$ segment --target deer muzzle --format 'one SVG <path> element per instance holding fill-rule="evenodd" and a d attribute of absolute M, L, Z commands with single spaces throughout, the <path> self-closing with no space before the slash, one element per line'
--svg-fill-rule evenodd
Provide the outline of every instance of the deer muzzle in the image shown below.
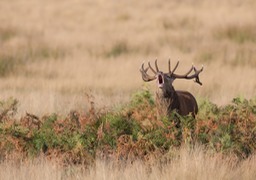
<path fill-rule="evenodd" d="M 163 88 L 164 82 L 164 78 L 162 74 L 158 74 L 157 77 L 157 84 L 159 88 Z"/>

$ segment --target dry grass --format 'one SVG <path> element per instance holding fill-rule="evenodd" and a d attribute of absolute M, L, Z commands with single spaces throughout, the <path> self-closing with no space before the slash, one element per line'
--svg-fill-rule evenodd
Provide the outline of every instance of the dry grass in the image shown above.
<path fill-rule="evenodd" d="M 211 153 L 206 151 L 199 146 L 192 150 L 184 147 L 179 150 L 172 153 L 174 157 L 172 161 L 162 166 L 155 165 L 151 168 L 140 162 L 136 162 L 132 164 L 121 165 L 116 164 L 113 162 L 96 161 L 95 165 L 88 170 L 81 166 L 72 166 L 63 168 L 56 164 L 56 162 L 48 161 L 43 159 L 32 161 L 18 163 L 6 162 L 2 162 L 0 165 L 0 175 L 3 180 L 16 179 L 38 179 L 36 180 L 45 179 L 107 179 L 111 180 L 120 179 L 131 179 L 135 180 L 144 179 L 218 179 L 248 179 L 246 180 L 254 179 L 256 174 L 255 171 L 256 166 L 255 161 L 255 156 L 252 156 L 251 158 L 238 163 L 231 157 L 225 158 L 220 155 L 211 155 Z"/>
<path fill-rule="evenodd" d="M 221 105 L 230 101 L 234 96 L 243 95 L 249 98 L 255 96 L 256 82 L 254 81 L 256 62 L 255 30 L 256 25 L 254 12 L 256 5 L 254 1 L 229 0 L 214 2 L 209 0 L 189 1 L 157 1 L 153 0 L 140 2 L 134 1 L 116 3 L 115 1 L 97 1 L 93 2 L 80 0 L 72 1 L 47 1 L 39 2 L 23 0 L 9 2 L 5 1 L 0 1 L 0 18 L 1 22 L 0 35 L 0 62 L 6 60 L 15 63 L 3 69 L 11 68 L 11 73 L 5 74 L 1 80 L 1 98 L 6 98 L 12 96 L 20 99 L 20 115 L 27 111 L 31 111 L 41 114 L 54 111 L 65 113 L 67 109 L 87 107 L 82 99 L 85 93 L 92 92 L 99 101 L 99 106 L 111 105 L 126 102 L 130 94 L 140 88 L 143 84 L 138 69 L 143 60 L 152 60 L 157 56 L 160 60 L 161 67 L 165 67 L 169 56 L 175 61 L 181 59 L 180 73 L 186 71 L 193 61 L 196 65 L 204 64 L 206 68 L 202 76 L 203 87 L 199 87 L 191 82 L 184 81 L 176 82 L 175 88 L 189 90 L 198 97 L 206 97 Z M 150 86 L 154 89 L 154 82 Z"/>

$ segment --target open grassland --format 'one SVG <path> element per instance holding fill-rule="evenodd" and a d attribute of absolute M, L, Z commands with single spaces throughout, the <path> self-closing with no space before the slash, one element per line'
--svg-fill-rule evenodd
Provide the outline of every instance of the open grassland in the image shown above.
<path fill-rule="evenodd" d="M 42 1 L 26 0 L 0 0 L 0 177 L 28 179 L 96 179 L 169 179 L 251 179 L 255 178 L 256 122 L 256 30 L 256 0 L 225 0 L 221 1 L 199 0 L 165 1 L 161 0 L 135 1 L 76 0 L 72 1 L 46 0 Z M 200 107 L 199 113 L 195 120 L 190 117 L 181 117 L 174 113 L 171 118 L 181 120 L 182 127 L 177 129 L 173 123 L 164 119 L 157 119 L 154 98 L 155 83 L 148 84 L 148 89 L 140 91 L 144 85 L 139 72 L 139 67 L 143 61 L 154 60 L 158 57 L 160 68 L 166 71 L 168 57 L 174 63 L 180 59 L 180 66 L 176 72 L 182 74 L 190 68 L 192 63 L 199 67 L 203 64 L 205 68 L 200 78 L 203 83 L 202 88 L 190 81 L 178 81 L 174 83 L 175 88 L 189 91 L 196 96 Z"/>

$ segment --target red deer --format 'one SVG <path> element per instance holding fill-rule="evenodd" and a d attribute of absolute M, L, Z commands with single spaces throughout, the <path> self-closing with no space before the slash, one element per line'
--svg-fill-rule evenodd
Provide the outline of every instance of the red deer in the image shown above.
<path fill-rule="evenodd" d="M 168 116 L 174 110 L 181 115 L 184 116 L 191 114 L 194 118 L 198 111 L 198 106 L 196 100 L 192 94 L 186 91 L 176 91 L 172 85 L 175 79 L 195 79 L 195 82 L 202 85 L 199 79 L 199 75 L 203 70 L 203 66 L 199 71 L 192 65 L 191 69 L 185 74 L 183 75 L 174 74 L 179 64 L 179 60 L 173 70 L 171 70 L 171 64 L 169 59 L 168 66 L 170 72 L 164 73 L 158 69 L 157 60 L 155 60 L 155 71 L 152 67 L 148 61 L 148 66 L 145 70 L 144 66 L 144 62 L 142 65 L 140 71 L 142 75 L 142 79 L 146 82 L 157 80 L 157 84 L 158 90 L 156 94 L 156 101 L 158 108 L 158 114 L 161 116 Z M 149 75 L 147 72 L 150 69 L 154 74 L 154 76 Z M 194 73 L 192 75 L 191 73 L 194 69 Z"/>

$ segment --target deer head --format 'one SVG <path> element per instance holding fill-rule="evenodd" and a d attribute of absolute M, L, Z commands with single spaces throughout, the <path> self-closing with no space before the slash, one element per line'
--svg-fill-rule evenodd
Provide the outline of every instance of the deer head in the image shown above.
<path fill-rule="evenodd" d="M 145 70 L 144 66 L 144 62 L 141 66 L 140 71 L 142 75 L 142 79 L 146 82 L 156 80 L 158 88 L 162 90 L 163 94 L 163 96 L 167 97 L 168 96 L 175 91 L 172 85 L 175 79 L 195 79 L 195 82 L 201 85 L 203 85 L 202 84 L 199 79 L 199 75 L 203 70 L 203 65 L 202 68 L 198 70 L 192 65 L 188 72 L 183 75 L 174 74 L 179 64 L 179 61 L 178 61 L 172 71 L 171 68 L 171 63 L 169 59 L 168 63 L 168 67 L 169 71 L 170 72 L 164 73 L 158 69 L 157 60 L 155 60 L 155 69 L 153 69 L 150 63 L 151 62 L 148 62 L 148 66 Z M 150 69 L 153 73 L 155 75 L 151 76 L 146 72 Z M 194 72 L 192 75 L 191 72 L 194 71 Z"/>

